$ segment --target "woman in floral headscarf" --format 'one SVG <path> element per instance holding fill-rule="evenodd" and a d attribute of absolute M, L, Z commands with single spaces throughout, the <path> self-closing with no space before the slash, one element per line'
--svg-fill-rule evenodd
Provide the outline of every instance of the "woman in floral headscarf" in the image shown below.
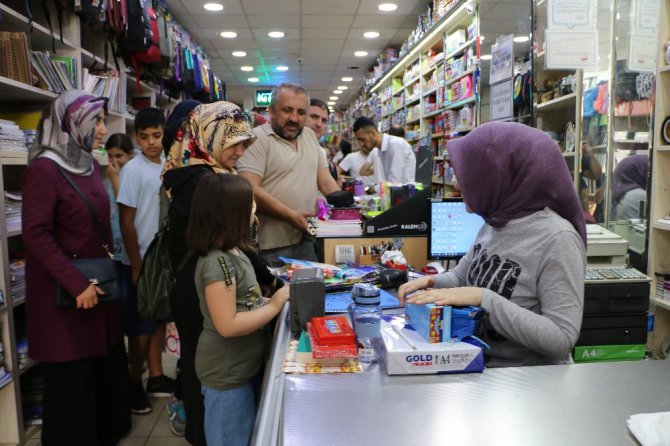
<path fill-rule="evenodd" d="M 187 419 L 185 437 L 192 445 L 204 445 L 204 407 L 200 384 L 195 371 L 195 356 L 198 339 L 202 329 L 203 320 L 194 281 L 194 272 L 198 257 L 189 253 L 184 240 L 190 212 L 190 207 L 195 188 L 203 173 L 214 171 L 234 174 L 236 162 L 255 138 L 248 114 L 234 104 L 222 101 L 216 103 L 200 105 L 193 109 L 188 118 L 177 132 L 169 153 L 163 175 L 163 184 L 171 199 L 168 220 L 170 230 L 168 235 L 172 264 L 177 276 L 171 295 L 172 311 L 180 338 L 180 372 L 181 392 Z M 273 287 L 275 279 L 255 252 L 245 252 L 254 266 L 259 284 Z M 190 256 L 185 265 L 181 265 L 183 259 Z"/>
<path fill-rule="evenodd" d="M 44 379 L 42 444 L 48 445 L 100 445 L 115 444 L 130 428 L 130 415 L 128 395 L 128 372 L 120 321 L 120 302 L 98 302 L 100 290 L 72 265 L 72 258 L 99 258 L 107 255 L 100 239 L 100 227 L 107 243 L 111 243 L 110 207 L 98 164 L 92 157 L 92 149 L 99 146 L 107 132 L 105 125 L 106 99 L 93 96 L 84 91 L 70 90 L 59 96 L 41 122 L 38 137 L 29 155 L 29 163 L 23 182 L 22 228 L 26 259 L 26 318 L 30 358 L 40 361 Z M 76 308 L 56 308 L 55 289 L 60 285 L 76 298 Z M 81 190 L 98 216 L 95 224 L 87 204 L 66 180 L 66 175 Z"/>

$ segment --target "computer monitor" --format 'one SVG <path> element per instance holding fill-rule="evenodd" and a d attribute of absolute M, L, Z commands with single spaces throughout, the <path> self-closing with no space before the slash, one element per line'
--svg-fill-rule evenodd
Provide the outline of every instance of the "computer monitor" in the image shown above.
<path fill-rule="evenodd" d="M 429 211 L 428 250 L 428 258 L 437 260 L 458 258 L 464 256 L 472 245 L 484 221 L 479 215 L 468 212 L 462 198 L 444 198 L 442 199 L 428 199 Z"/>

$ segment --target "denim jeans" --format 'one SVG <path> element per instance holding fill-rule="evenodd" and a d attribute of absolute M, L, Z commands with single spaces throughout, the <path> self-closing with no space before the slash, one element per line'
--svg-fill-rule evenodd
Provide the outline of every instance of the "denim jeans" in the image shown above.
<path fill-rule="evenodd" d="M 242 386 L 233 389 L 220 391 L 202 385 L 202 392 L 204 396 L 205 414 L 205 435 L 208 446 L 247 446 L 250 440 L 256 413 L 255 405 L 254 388 L 251 381 Z"/>

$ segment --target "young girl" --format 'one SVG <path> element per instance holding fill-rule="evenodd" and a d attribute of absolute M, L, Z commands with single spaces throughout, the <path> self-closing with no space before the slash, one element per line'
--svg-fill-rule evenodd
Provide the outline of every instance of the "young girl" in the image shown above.
<path fill-rule="evenodd" d="M 186 237 L 188 246 L 200 256 L 195 270 L 195 283 L 204 320 L 203 329 L 198 342 L 195 363 L 197 375 L 201 382 L 205 405 L 205 435 L 208 446 L 227 445 L 248 445 L 255 417 L 254 380 L 260 370 L 263 357 L 265 337 L 262 328 L 279 313 L 289 296 L 287 287 L 282 288 L 266 301 L 263 297 L 251 263 L 240 249 L 247 248 L 253 216 L 253 188 L 247 180 L 236 175 L 207 173 L 202 175 L 194 194 Z"/>
<path fill-rule="evenodd" d="M 108 193 L 110 201 L 111 222 L 113 237 L 113 249 L 112 253 L 115 261 L 120 262 L 122 257 L 123 246 L 119 224 L 118 207 L 116 203 L 119 187 L 119 177 L 121 168 L 134 156 L 134 147 L 130 137 L 121 133 L 115 133 L 109 137 L 105 145 L 108 156 L 108 165 L 106 172 L 105 187 Z"/>

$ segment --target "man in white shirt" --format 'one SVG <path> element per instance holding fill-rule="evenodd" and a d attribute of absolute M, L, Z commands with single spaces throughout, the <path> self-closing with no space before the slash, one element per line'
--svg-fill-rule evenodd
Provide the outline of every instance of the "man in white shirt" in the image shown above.
<path fill-rule="evenodd" d="M 402 183 L 415 182 L 416 158 L 411 146 L 404 139 L 391 135 L 379 133 L 373 120 L 366 117 L 360 117 L 354 123 L 353 128 L 356 140 L 361 148 L 365 148 L 370 151 L 368 159 L 360 169 L 360 175 L 365 176 L 375 174 L 379 182 L 385 181 Z"/>
<path fill-rule="evenodd" d="M 360 178 L 363 182 L 364 186 L 373 186 L 378 183 L 376 175 L 361 176 L 360 171 L 361 167 L 368 161 L 370 150 L 365 147 L 361 146 L 359 150 L 346 155 L 342 161 L 338 164 L 337 168 L 340 175 L 342 175 L 348 172 L 349 177 Z"/>

